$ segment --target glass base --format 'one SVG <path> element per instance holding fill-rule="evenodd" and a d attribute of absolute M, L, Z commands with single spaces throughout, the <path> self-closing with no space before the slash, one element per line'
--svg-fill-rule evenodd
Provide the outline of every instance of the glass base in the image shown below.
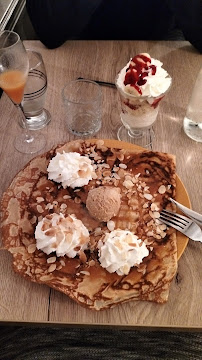
<path fill-rule="evenodd" d="M 14 141 L 14 146 L 16 150 L 22 153 L 27 154 L 33 154 L 39 151 L 45 147 L 46 143 L 46 139 L 44 135 L 42 134 L 37 134 L 34 136 L 30 136 L 25 133 L 21 133 L 23 134 L 17 136 Z"/>
<path fill-rule="evenodd" d="M 197 142 L 202 142 L 202 121 L 201 123 L 197 123 L 186 117 L 185 116 L 183 127 L 184 125 L 184 130 L 187 136 L 193 140 L 195 140 Z"/>
<path fill-rule="evenodd" d="M 155 136 L 154 133 L 153 129 L 151 128 L 143 130 L 138 130 L 134 131 L 128 130 L 123 124 L 119 129 L 117 134 L 118 140 L 128 142 L 146 148 L 150 148 L 152 144 L 152 142 Z"/>
<path fill-rule="evenodd" d="M 48 110 L 44 109 L 40 115 L 36 116 L 30 116 L 29 118 L 27 114 L 26 116 L 27 128 L 31 130 L 39 130 L 43 128 L 49 124 L 51 120 L 51 116 Z M 22 123 L 20 123 L 21 127 L 25 128 L 24 127 Z"/>

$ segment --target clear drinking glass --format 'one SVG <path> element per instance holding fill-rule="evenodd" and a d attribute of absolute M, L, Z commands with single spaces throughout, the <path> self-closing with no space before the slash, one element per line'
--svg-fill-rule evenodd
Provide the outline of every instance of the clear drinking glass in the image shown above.
<path fill-rule="evenodd" d="M 45 146 L 46 142 L 44 135 L 35 133 L 35 137 L 30 131 L 27 126 L 26 120 L 22 103 L 25 85 L 26 84 L 29 68 L 29 61 L 28 56 L 23 44 L 20 39 L 19 35 L 14 32 L 6 30 L 0 33 L 0 86 L 9 97 L 17 108 L 19 109 L 21 116 L 23 125 L 25 130 L 19 135 L 15 137 L 14 144 L 15 147 L 19 152 L 32 154 L 39 151 Z"/>
<path fill-rule="evenodd" d="M 170 88 L 165 92 L 157 97 L 143 96 L 136 96 L 125 92 L 118 86 L 117 81 L 118 77 L 117 76 L 115 83 L 118 90 L 119 96 L 121 103 L 121 113 L 120 115 L 122 123 L 123 124 L 118 130 L 117 136 L 120 141 L 124 141 L 136 144 L 143 147 L 147 147 L 151 146 L 153 140 L 155 135 L 154 134 L 153 125 L 156 121 L 159 109 L 159 105 L 161 101 L 169 90 Z"/>
<path fill-rule="evenodd" d="M 41 54 L 35 51 L 30 49 L 26 49 L 28 55 L 29 61 L 29 71 L 28 76 L 25 87 L 23 101 L 22 99 L 22 104 L 27 121 L 27 125 L 29 129 L 34 130 L 38 130 L 44 128 L 51 120 L 51 116 L 48 110 L 44 108 L 46 92 L 47 88 L 47 76 L 45 67 L 42 56 Z"/>
<path fill-rule="evenodd" d="M 187 136 L 194 140 L 198 142 L 202 142 L 202 68 L 201 68 L 197 77 L 193 90 L 188 106 L 183 125 L 184 126 L 184 130 Z"/>
<path fill-rule="evenodd" d="M 98 84 L 92 81 L 88 80 L 75 80 L 68 82 L 62 91 L 62 95 L 63 101 L 65 107 L 66 119 L 67 126 L 70 132 L 77 136 L 90 136 L 94 134 L 100 130 L 101 126 L 101 99 L 102 95 L 101 88 Z"/>

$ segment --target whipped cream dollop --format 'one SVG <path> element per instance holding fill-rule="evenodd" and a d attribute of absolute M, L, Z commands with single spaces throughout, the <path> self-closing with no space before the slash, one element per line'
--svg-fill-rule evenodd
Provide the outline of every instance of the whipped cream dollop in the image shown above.
<path fill-rule="evenodd" d="M 63 152 L 64 153 L 57 153 L 56 156 L 51 159 L 47 169 L 48 173 L 48 178 L 56 182 L 61 183 L 64 188 L 69 187 L 73 188 L 77 187 L 81 187 L 88 184 L 88 183 L 92 178 L 94 171 L 92 164 L 91 166 L 91 161 L 87 156 L 83 156 L 76 152 L 71 152 L 67 153 Z"/>
<path fill-rule="evenodd" d="M 65 217 L 62 213 L 58 214 L 54 213 L 43 218 L 37 225 L 35 231 L 36 245 L 37 249 L 42 251 L 49 255 L 50 253 L 55 252 L 57 256 L 62 256 L 67 255 L 68 257 L 73 258 L 78 255 L 80 251 L 84 251 L 87 247 L 89 240 L 89 234 L 88 230 L 84 225 L 81 220 L 77 219 L 74 215 L 69 215 Z"/>
<path fill-rule="evenodd" d="M 141 263 L 144 257 L 148 256 L 149 252 L 145 244 L 135 235 L 132 232 L 123 230 L 115 230 L 105 235 L 104 239 L 99 240 L 98 245 L 99 252 L 98 250 L 99 259 L 101 266 L 111 273 L 116 272 L 119 276 L 127 275 L 132 267 L 137 265 Z"/>
<path fill-rule="evenodd" d="M 147 53 L 143 53 L 137 55 L 131 59 L 118 75 L 116 83 L 119 88 L 124 92 L 136 96 L 140 96 L 157 97 L 166 92 L 171 84 L 171 78 L 165 69 L 162 68 L 163 63 L 153 58 Z"/>

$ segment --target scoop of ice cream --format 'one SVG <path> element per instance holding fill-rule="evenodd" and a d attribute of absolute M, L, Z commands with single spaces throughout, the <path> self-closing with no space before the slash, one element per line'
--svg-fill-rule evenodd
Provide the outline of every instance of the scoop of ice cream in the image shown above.
<path fill-rule="evenodd" d="M 115 230 L 106 234 L 103 240 L 99 240 L 98 245 L 98 253 L 99 259 L 101 266 L 111 273 L 116 272 L 119 276 L 127 275 L 132 267 L 137 265 L 141 263 L 144 257 L 148 256 L 149 252 L 144 242 L 131 232 L 123 230 Z"/>
<path fill-rule="evenodd" d="M 48 173 L 48 178 L 56 182 L 61 183 L 64 188 L 69 187 L 73 188 L 77 187 L 81 187 L 88 184 L 88 183 L 92 178 L 94 171 L 92 164 L 91 166 L 91 161 L 88 157 L 80 155 L 80 154 L 75 152 L 71 152 L 67 153 L 63 152 L 64 153 L 57 153 L 55 157 L 50 160 L 49 165 L 47 169 Z"/>
<path fill-rule="evenodd" d="M 118 189 L 114 187 L 108 186 L 100 186 L 102 187 L 95 188 L 89 191 L 86 202 L 86 206 L 91 216 L 96 219 L 100 221 L 105 221 L 105 222 L 109 221 L 112 217 L 117 215 L 119 210 L 121 201 L 120 196 L 120 191 L 119 187 Z"/>
<path fill-rule="evenodd" d="M 73 258 L 78 255 L 81 250 L 84 251 L 87 247 L 89 240 L 89 234 L 88 230 L 84 225 L 81 220 L 77 219 L 74 215 L 69 215 L 66 217 L 62 214 L 53 213 L 45 217 L 37 224 L 35 232 L 36 244 L 37 248 L 48 254 L 55 252 L 57 256 L 62 256 L 66 255 L 71 258 Z"/>
<path fill-rule="evenodd" d="M 117 86 L 122 89 L 125 93 L 136 96 L 141 96 L 157 97 L 166 92 L 171 84 L 171 78 L 167 72 L 167 71 L 162 68 L 163 63 L 153 58 L 147 53 L 142 53 L 133 57 L 127 64 L 120 72 L 117 79 Z"/>

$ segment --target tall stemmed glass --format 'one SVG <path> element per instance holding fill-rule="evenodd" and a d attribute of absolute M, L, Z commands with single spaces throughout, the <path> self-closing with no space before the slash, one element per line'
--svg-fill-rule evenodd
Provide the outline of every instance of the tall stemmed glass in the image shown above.
<path fill-rule="evenodd" d="M 0 33 L 0 86 L 9 97 L 15 105 L 21 112 L 24 131 L 19 135 L 15 137 L 14 144 L 15 148 L 20 152 L 30 154 L 35 153 L 42 149 L 46 145 L 46 140 L 43 134 L 37 134 L 33 135 L 33 130 L 32 132 L 27 128 L 27 123 L 22 104 L 21 103 L 23 98 L 24 90 L 28 74 L 29 68 L 29 62 L 27 53 L 21 40 L 18 34 L 14 32 L 6 30 Z"/>

